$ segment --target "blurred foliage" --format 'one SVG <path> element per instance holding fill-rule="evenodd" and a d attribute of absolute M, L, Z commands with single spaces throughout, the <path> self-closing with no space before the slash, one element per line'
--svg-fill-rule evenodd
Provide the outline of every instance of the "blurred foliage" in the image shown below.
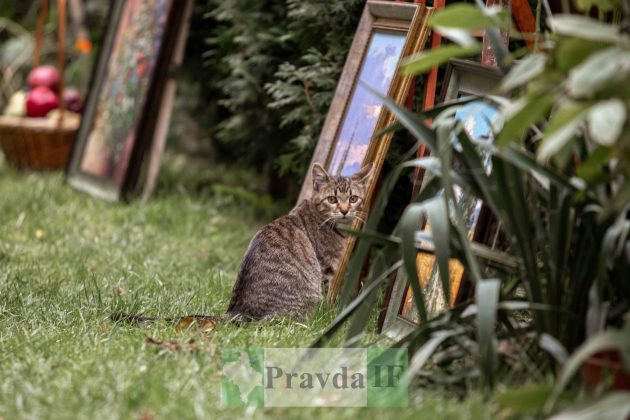
<path fill-rule="evenodd" d="M 209 123 L 213 125 L 211 138 L 218 152 L 225 158 L 235 160 L 283 175 L 289 175 L 292 182 L 297 186 L 308 164 L 331 100 L 364 3 L 360 0 L 305 1 L 295 0 L 263 0 L 255 2 L 243 0 L 208 0 L 205 5 L 205 22 L 193 21 L 188 56 L 193 50 L 198 51 L 201 37 L 205 40 L 203 80 L 201 86 L 207 105 Z M 195 25 L 203 23 L 203 30 Z"/>

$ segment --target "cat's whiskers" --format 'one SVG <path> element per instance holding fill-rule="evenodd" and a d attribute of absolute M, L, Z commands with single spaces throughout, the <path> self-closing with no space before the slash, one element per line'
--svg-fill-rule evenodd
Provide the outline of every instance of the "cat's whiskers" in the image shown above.
<path fill-rule="evenodd" d="M 353 215 L 354 218 L 359 220 L 363 223 L 365 224 L 366 222 L 366 220 L 358 215 L 356 214 Z"/>
<path fill-rule="evenodd" d="M 334 228 L 334 222 L 335 216 L 333 216 L 326 218 L 319 226 L 319 228 L 324 227 L 322 226 L 326 225 L 332 228 L 333 226 Z"/>

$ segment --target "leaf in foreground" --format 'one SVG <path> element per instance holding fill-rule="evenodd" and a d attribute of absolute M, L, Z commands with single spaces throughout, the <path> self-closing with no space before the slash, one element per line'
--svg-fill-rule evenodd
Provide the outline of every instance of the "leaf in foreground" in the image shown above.
<path fill-rule="evenodd" d="M 408 75 L 414 75 L 423 73 L 431 69 L 435 66 L 445 63 L 453 58 L 467 57 L 478 53 L 481 49 L 480 45 L 469 47 L 464 47 L 457 45 L 448 45 L 438 49 L 432 50 L 428 52 L 424 52 L 404 59 L 401 63 L 403 74 Z"/>
<path fill-rule="evenodd" d="M 627 420 L 630 416 L 630 392 L 623 392 L 619 391 L 608 394 L 596 402 L 589 402 L 579 407 L 570 408 L 550 418 L 550 420 L 598 420 L 602 419 L 617 420 Z"/>
<path fill-rule="evenodd" d="M 593 41 L 602 41 L 612 43 L 616 43 L 622 40 L 619 31 L 619 26 L 605 23 L 583 16 L 575 15 L 554 15 L 548 19 L 548 23 L 555 33 L 562 35 L 576 37 Z"/>

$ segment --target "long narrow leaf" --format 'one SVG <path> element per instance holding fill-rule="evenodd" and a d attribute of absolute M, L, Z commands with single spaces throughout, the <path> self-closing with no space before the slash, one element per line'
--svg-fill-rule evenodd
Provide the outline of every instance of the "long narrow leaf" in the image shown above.
<path fill-rule="evenodd" d="M 420 319 L 420 323 L 426 323 L 428 320 L 427 312 L 423 293 L 420 287 L 416 261 L 417 253 L 415 247 L 415 236 L 425 212 L 425 208 L 424 204 L 413 204 L 407 207 L 400 220 L 402 244 L 402 250 L 403 264 L 410 284 L 412 288 L 414 300 Z"/>
<path fill-rule="evenodd" d="M 434 13 L 429 20 L 429 25 L 434 26 L 451 27 L 465 29 L 479 29 L 491 27 L 505 27 L 509 21 L 509 16 L 506 11 L 498 7 L 490 8 L 478 8 L 471 4 L 461 3 L 456 3 Z"/>
<path fill-rule="evenodd" d="M 500 215 L 496 197 L 496 193 L 493 187 L 491 178 L 486 173 L 486 169 L 477 151 L 470 140 L 465 130 L 463 130 L 459 133 L 458 138 L 459 142 L 462 147 L 462 152 L 460 155 L 463 161 L 469 169 L 470 173 L 482 195 L 483 201 L 492 211 L 496 215 Z"/>
<path fill-rule="evenodd" d="M 552 106 L 554 99 L 554 95 L 544 95 L 537 92 L 519 100 L 506 109 L 503 113 L 505 117 L 505 122 L 497 137 L 496 143 L 498 147 L 505 147 L 511 143 L 519 141 L 531 127 L 531 125 L 535 123 L 548 113 Z"/>
<path fill-rule="evenodd" d="M 587 341 L 574 352 L 564 366 L 556 383 L 553 394 L 548 401 L 546 406 L 547 410 L 551 409 L 559 396 L 571 379 L 577 372 L 587 358 L 599 352 L 609 350 L 615 350 L 630 351 L 630 334 L 626 331 L 605 331 Z"/>
<path fill-rule="evenodd" d="M 353 229 L 341 226 L 338 226 L 337 229 L 343 233 L 355 236 L 359 238 L 364 239 L 372 243 L 376 243 L 384 245 L 395 246 L 399 245 L 401 241 L 399 237 L 390 235 L 383 234 L 375 231 L 365 229 L 361 230 L 353 230 Z"/>
<path fill-rule="evenodd" d="M 522 257 L 524 265 L 524 283 L 531 299 L 535 302 L 542 303 L 541 288 L 530 223 L 529 211 L 530 207 L 525 196 L 523 185 L 522 174 L 514 167 L 499 159 L 493 159 L 493 169 L 495 173 L 496 186 L 502 207 L 507 216 L 504 226 L 514 237 L 516 248 Z"/>
<path fill-rule="evenodd" d="M 431 338 L 413 355 L 408 370 L 408 375 L 410 379 L 421 369 L 431 356 L 444 341 L 456 335 L 461 334 L 465 331 L 461 330 L 449 330 L 447 331 L 439 331 L 433 334 Z"/>
<path fill-rule="evenodd" d="M 478 45 L 465 47 L 453 44 L 451 45 L 443 46 L 437 49 L 426 51 L 406 58 L 401 61 L 402 71 L 404 75 L 414 75 L 421 74 L 435 67 L 445 63 L 454 58 L 469 57 L 478 53 L 482 47 Z"/>
<path fill-rule="evenodd" d="M 577 187 L 563 174 L 550 168 L 549 166 L 539 164 L 530 154 L 512 145 L 504 149 L 495 151 L 494 155 L 524 171 L 540 176 L 549 182 L 553 182 L 572 191 L 577 191 Z"/>
<path fill-rule="evenodd" d="M 347 348 L 355 346 L 347 343 L 356 343 L 365 329 L 370 319 L 370 314 L 378 298 L 378 293 L 373 293 L 367 297 L 357 310 L 353 316 L 348 329 L 346 343 Z M 390 262 L 398 252 L 398 247 L 394 248 L 390 248 L 379 251 L 371 265 L 370 270 L 364 288 L 366 288 L 374 282 L 379 280 L 383 272 L 389 272 Z"/>
<path fill-rule="evenodd" d="M 359 295 L 346 307 L 341 312 L 331 323 L 324 333 L 309 347 L 316 348 L 320 347 L 334 335 L 361 304 L 365 300 L 376 290 L 381 283 L 388 279 L 391 274 L 399 269 L 402 265 L 402 261 L 398 261 L 387 270 L 384 272 L 369 285 L 363 289 Z"/>
<path fill-rule="evenodd" d="M 448 215 L 448 210 L 443 199 L 433 199 L 425 202 L 425 210 L 427 214 L 428 222 L 430 226 L 432 238 L 435 245 L 435 253 L 437 258 L 438 268 L 445 300 L 446 302 L 450 302 L 450 286 L 449 267 L 450 249 L 449 245 L 450 229 L 450 225 Z"/>
<path fill-rule="evenodd" d="M 454 106 L 461 106 L 474 101 L 479 100 L 479 97 L 475 95 L 468 95 L 454 100 L 446 101 L 427 110 L 422 110 L 417 113 L 418 117 L 425 119 L 432 119 L 444 111 Z M 376 132 L 371 138 L 376 139 L 390 132 L 397 132 L 405 127 L 399 122 L 394 122 L 394 123 Z"/>
<path fill-rule="evenodd" d="M 474 256 L 482 260 L 495 268 L 510 273 L 516 273 L 522 271 L 523 264 L 521 259 L 505 252 L 499 251 L 482 244 L 471 242 L 470 248 Z M 416 235 L 416 249 L 420 252 L 431 254 L 435 254 L 435 248 L 432 237 L 423 237 L 420 235 Z M 452 250 L 457 251 L 461 251 L 461 245 L 451 236 L 449 245 Z"/>
<path fill-rule="evenodd" d="M 462 246 L 462 251 L 465 257 L 465 264 L 470 279 L 475 282 L 481 278 L 481 271 L 477 262 L 469 247 L 468 231 L 461 210 L 457 204 L 457 200 L 453 191 L 453 183 L 450 175 L 452 146 L 450 140 L 452 126 L 449 127 L 448 123 L 444 123 L 439 125 L 437 130 L 439 146 L 438 152 L 442 165 L 445 170 L 442 171 L 442 177 L 444 189 L 444 197 L 448 207 L 452 212 L 452 218 L 455 229 L 455 233 L 459 236 L 459 241 Z"/>
<path fill-rule="evenodd" d="M 591 402 L 587 404 L 582 404 L 576 407 L 571 407 L 566 409 L 550 418 L 549 420 L 588 420 L 611 419 L 617 419 L 622 420 L 630 417 L 630 392 L 626 391 L 614 391 L 603 396 L 595 403 Z"/>
<path fill-rule="evenodd" d="M 358 82 L 373 94 L 383 101 L 384 104 L 403 126 L 413 134 L 417 138 L 425 143 L 429 148 L 434 150 L 437 149 L 437 143 L 434 131 L 429 127 L 426 124 L 422 118 L 403 107 L 399 105 L 394 101 L 369 85 L 361 81 Z"/>
<path fill-rule="evenodd" d="M 494 383 L 494 374 L 496 362 L 495 347 L 495 334 L 494 336 L 501 282 L 497 279 L 480 280 L 477 284 L 475 301 L 478 309 L 477 322 L 477 338 L 480 348 L 480 362 L 481 368 L 488 385 L 492 387 Z"/>

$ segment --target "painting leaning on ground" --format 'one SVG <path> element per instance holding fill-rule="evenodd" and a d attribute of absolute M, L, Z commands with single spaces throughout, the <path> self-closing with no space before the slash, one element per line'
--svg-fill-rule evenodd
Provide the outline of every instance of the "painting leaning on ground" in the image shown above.
<path fill-rule="evenodd" d="M 344 176 L 352 174 L 358 171 L 363 163 L 378 119 L 382 108 L 382 101 L 361 84 L 357 83 L 341 127 L 334 153 L 328 168 L 331 174 Z M 358 80 L 374 88 L 382 94 L 387 94 L 396 70 L 405 40 L 405 34 L 380 31 L 375 31 L 372 37 L 359 74 Z"/>
<path fill-rule="evenodd" d="M 80 165 L 81 170 L 98 177 L 108 178 L 119 184 L 123 182 L 124 176 L 127 170 L 143 103 L 146 97 L 165 29 L 167 14 L 171 0 L 127 0 L 125 4 L 110 56 L 111 56 L 96 107 L 93 126 L 87 139 L 86 146 Z"/>

